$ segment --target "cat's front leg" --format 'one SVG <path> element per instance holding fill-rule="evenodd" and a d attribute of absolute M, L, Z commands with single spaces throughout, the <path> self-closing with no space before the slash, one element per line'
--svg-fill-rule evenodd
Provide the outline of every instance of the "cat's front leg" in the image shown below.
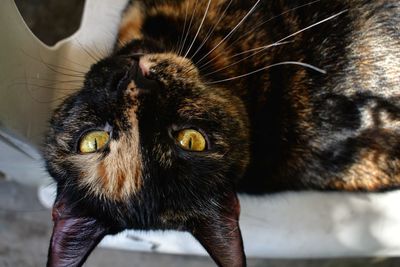
<path fill-rule="evenodd" d="M 90 253 L 106 234 L 110 232 L 108 228 L 93 218 L 74 214 L 63 199 L 55 201 L 52 214 L 54 223 L 53 231 L 50 244 L 48 258 L 47 267 L 78 267 L 83 265 Z"/>

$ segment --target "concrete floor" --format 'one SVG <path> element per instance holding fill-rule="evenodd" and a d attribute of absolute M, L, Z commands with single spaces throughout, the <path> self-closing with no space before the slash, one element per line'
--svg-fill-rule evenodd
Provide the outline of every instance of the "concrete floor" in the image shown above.
<path fill-rule="evenodd" d="M 51 232 L 51 222 L 50 211 L 42 207 L 37 198 L 35 187 L 21 185 L 17 183 L 0 178 L 0 266 L 29 267 L 45 266 L 48 244 Z M 90 267 L 132 267 L 136 266 L 149 267 L 155 267 L 159 266 L 168 267 L 201 267 L 216 266 L 209 258 L 205 257 L 173 255 L 169 255 L 152 253 L 144 253 L 121 251 L 109 249 L 97 248 L 91 256 L 85 266 Z M 395 267 L 400 266 L 400 259 L 390 258 L 392 259 L 338 259 L 316 260 L 285 260 L 249 259 L 248 264 L 249 267 L 330 267 Z"/>

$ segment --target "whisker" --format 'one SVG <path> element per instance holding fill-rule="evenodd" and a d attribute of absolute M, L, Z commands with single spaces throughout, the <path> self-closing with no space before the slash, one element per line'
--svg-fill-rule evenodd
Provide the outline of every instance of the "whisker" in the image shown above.
<path fill-rule="evenodd" d="M 211 2 L 211 0 L 209 0 L 205 11 L 202 19 L 199 26 L 197 31 L 193 39 L 193 40 L 184 56 L 186 58 L 192 47 L 196 40 L 197 36 L 198 36 L 203 25 L 206 17 L 208 13 Z"/>
<path fill-rule="evenodd" d="M 220 83 L 223 82 L 230 81 L 241 78 L 246 77 L 259 72 L 269 69 L 273 67 L 284 65 L 298 65 L 304 67 L 309 68 L 315 71 L 319 72 L 323 74 L 326 74 L 326 71 L 310 64 L 301 62 L 293 61 L 284 61 L 286 62 L 281 62 L 269 65 L 258 69 L 248 73 L 229 78 L 216 81 L 214 81 L 206 83 L 207 85 L 212 84 Z"/>
<path fill-rule="evenodd" d="M 321 1 L 322 0 L 316 0 L 309 3 L 292 8 L 281 13 L 268 19 L 265 21 L 261 22 L 252 28 L 252 30 L 247 32 L 244 34 L 240 36 L 235 40 L 229 44 L 225 51 L 228 51 L 234 44 L 243 39 L 249 35 L 250 35 L 259 28 L 269 22 L 286 14 L 294 11 L 298 9 L 300 9 L 304 7 L 309 6 Z M 218 56 L 216 56 L 211 59 L 207 63 L 202 65 L 202 66 L 206 66 L 207 65 L 211 62 L 215 60 Z"/>
<path fill-rule="evenodd" d="M 122 41 L 118 36 L 117 40 L 116 40 L 120 48 L 125 46 L 126 44 L 126 42 L 122 42 Z"/>
<path fill-rule="evenodd" d="M 84 72 L 77 71 L 69 68 L 53 64 L 45 62 L 42 62 L 46 65 L 51 67 L 55 69 L 60 69 L 74 73 L 82 75 L 83 78 L 86 73 Z"/>
<path fill-rule="evenodd" d="M 68 95 L 64 95 L 60 97 L 47 101 L 41 100 L 33 96 L 31 91 L 29 90 L 28 89 L 30 97 L 35 101 L 40 104 L 49 104 L 59 102 L 61 102 L 66 99 L 69 95 L 68 93 Z"/>
<path fill-rule="evenodd" d="M 38 81 L 51 82 L 55 84 L 59 83 L 63 84 L 64 83 L 81 83 L 85 80 L 84 79 L 74 80 L 62 80 L 46 79 L 33 77 L 29 78 L 28 76 L 27 80 Z"/>
<path fill-rule="evenodd" d="M 224 67 L 214 71 L 208 73 L 202 76 L 204 76 L 205 77 L 221 71 L 238 64 L 239 63 L 251 57 L 252 57 L 258 53 L 253 53 L 255 54 L 250 55 L 232 63 Z M 292 42 L 284 42 L 280 43 L 275 43 L 268 46 L 268 48 L 286 44 Z M 229 59 L 231 59 L 240 55 L 246 53 L 246 50 L 245 52 L 239 53 L 233 56 L 228 58 Z M 201 67 L 198 68 L 201 69 Z M 265 49 L 267 49 L 266 47 Z"/>
<path fill-rule="evenodd" d="M 346 9 L 331 16 L 315 23 L 302 29 L 291 34 L 281 39 L 274 43 L 280 43 L 303 32 L 321 24 L 333 19 L 348 11 L 348 9 Z M 262 46 L 257 48 L 251 49 L 246 51 L 246 53 L 262 50 L 266 48 L 268 48 L 272 45 L 268 45 L 266 46 Z M 243 51 L 242 55 L 244 53 Z"/>
<path fill-rule="evenodd" d="M 54 86 L 52 86 L 56 84 L 47 84 L 43 85 L 30 83 L 24 82 L 17 82 L 19 83 L 14 83 L 8 86 L 10 87 L 14 86 L 21 85 L 27 86 L 40 88 L 43 89 L 49 89 L 61 91 L 75 91 L 79 89 L 80 88 L 59 88 Z"/>
<path fill-rule="evenodd" d="M 57 73 L 65 75 L 68 74 L 60 71 L 55 70 L 58 69 L 56 68 L 70 72 L 74 73 L 72 74 L 67 73 L 70 75 L 74 77 L 85 77 L 86 73 L 62 66 L 49 63 L 44 61 L 44 60 L 41 56 L 41 62 L 49 69 Z"/>
<path fill-rule="evenodd" d="M 59 67 L 57 68 L 62 68 L 62 67 L 55 65 L 54 66 L 56 67 L 52 67 L 53 64 L 45 63 L 47 62 L 42 62 L 46 68 L 52 71 L 57 74 L 69 77 L 80 78 L 84 78 L 85 76 L 85 74 L 83 73 L 73 74 L 60 71 L 55 68 Z"/>
<path fill-rule="evenodd" d="M 235 228 L 230 231 L 230 232 L 225 235 L 228 237 L 230 237 L 234 232 L 238 230 L 239 227 L 237 225 Z"/>
<path fill-rule="evenodd" d="M 83 78 L 86 76 L 83 74 L 71 74 L 59 71 L 54 68 L 50 66 L 45 63 L 44 63 L 46 67 L 47 68 L 52 71 L 58 74 L 65 76 L 79 78 Z"/>
<path fill-rule="evenodd" d="M 134 58 L 138 59 L 140 57 L 145 55 L 145 53 L 128 53 L 130 54 L 120 55 L 117 57 L 126 58 Z"/>
<path fill-rule="evenodd" d="M 84 46 L 83 45 L 79 40 L 75 38 L 75 40 L 78 44 L 81 49 L 91 58 L 96 62 L 100 60 L 100 58 L 93 55 L 94 54 L 90 52 L 89 49 Z"/>
<path fill-rule="evenodd" d="M 182 52 L 183 46 L 182 48 L 182 44 L 184 37 L 186 29 L 187 19 L 188 12 L 189 2 L 187 2 L 185 13 L 185 17 L 184 24 L 181 36 L 180 35 L 180 39 L 178 43 L 178 48 L 177 55 L 180 56 Z"/>
<path fill-rule="evenodd" d="M 230 0 L 230 1 L 224 10 L 222 14 L 219 18 L 218 20 L 211 29 L 208 33 L 204 39 L 202 43 L 191 57 L 190 59 L 192 60 L 194 57 L 206 43 L 212 35 L 222 19 L 225 15 L 227 11 L 232 3 L 233 0 Z M 219 13 L 219 10 L 218 11 Z"/>
<path fill-rule="evenodd" d="M 39 99 L 32 94 L 34 94 L 33 90 L 31 90 L 28 83 L 26 83 L 24 87 L 25 89 L 28 93 L 30 97 L 38 103 L 45 104 L 53 103 L 55 102 L 62 101 L 67 98 L 70 94 L 64 94 L 63 96 L 47 101 L 46 101 Z M 26 72 L 25 75 L 26 77 Z M 27 78 L 26 79 L 27 81 Z"/>
<path fill-rule="evenodd" d="M 89 51 L 94 55 L 97 60 L 96 61 L 102 60 L 100 59 L 106 56 L 102 54 L 105 52 L 100 49 L 99 48 L 95 42 L 92 42 L 91 46 L 88 46 L 87 44 L 86 49 Z M 91 47 L 92 46 L 94 47 Z"/>
<path fill-rule="evenodd" d="M 230 59 L 231 59 L 237 56 L 249 53 L 254 52 L 253 54 L 231 64 L 230 65 L 219 70 L 218 71 L 222 70 L 239 63 L 262 52 L 271 47 L 288 43 L 284 40 L 286 40 L 305 31 L 317 26 L 323 23 L 333 19 L 348 11 L 347 9 L 346 9 L 331 16 L 315 23 L 306 27 L 287 36 L 271 44 L 244 51 L 245 52 L 238 53 L 229 58 Z M 199 67 L 199 69 L 203 69 L 205 67 L 205 63 Z M 209 75 L 215 73 L 216 71 L 206 74 Z"/>
<path fill-rule="evenodd" d="M 105 48 L 99 48 L 99 46 L 94 42 L 93 44 L 95 52 L 96 52 L 96 54 L 99 58 L 103 58 L 106 57 L 108 52 L 107 52 Z"/>
<path fill-rule="evenodd" d="M 62 57 L 65 61 L 66 60 L 80 67 L 84 68 L 84 71 L 87 71 L 90 67 L 90 66 L 85 65 L 72 60 L 64 56 Z"/>
<path fill-rule="evenodd" d="M 195 63 L 197 64 L 201 62 L 203 60 L 210 54 L 214 51 L 231 36 L 242 24 L 254 11 L 260 2 L 262 0 L 258 0 L 253 6 L 250 10 L 239 22 L 221 41 L 212 49 L 198 61 Z"/>
<path fill-rule="evenodd" d="M 191 16 L 191 19 L 187 30 L 186 35 L 184 39 L 184 41 L 182 45 L 182 49 L 181 52 L 182 52 L 185 46 L 188 36 L 190 32 L 191 27 L 193 22 L 193 19 L 195 15 L 196 9 L 197 11 L 198 0 L 196 0 L 195 7 Z"/>
<path fill-rule="evenodd" d="M 293 39 L 292 41 L 281 41 L 283 42 L 278 41 L 273 43 L 272 44 L 260 47 L 254 49 L 250 49 L 236 54 L 229 58 L 229 59 L 234 58 L 238 56 L 252 52 L 253 52 L 262 48 L 263 49 L 267 49 L 271 47 L 287 44 L 292 43 L 294 43 Z"/>
<path fill-rule="evenodd" d="M 46 63 L 39 52 L 39 55 L 40 59 L 33 56 L 27 53 L 23 50 L 20 51 L 32 59 L 37 61 L 43 64 L 48 68 L 53 71 L 60 74 L 69 75 L 55 70 L 57 68 L 72 72 L 77 74 L 71 74 L 70 76 L 84 77 L 84 72 L 79 71 L 65 67 L 58 65 L 52 64 L 47 62 Z M 78 75 L 81 74 L 82 76 Z"/>

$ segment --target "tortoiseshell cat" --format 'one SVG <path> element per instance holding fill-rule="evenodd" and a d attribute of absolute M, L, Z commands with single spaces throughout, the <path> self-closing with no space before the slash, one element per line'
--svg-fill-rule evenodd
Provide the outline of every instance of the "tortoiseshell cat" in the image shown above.
<path fill-rule="evenodd" d="M 236 192 L 261 194 L 287 190 L 310 190 L 380 191 L 398 188 L 400 183 L 400 2 L 396 0 L 322 0 L 318 1 L 294 0 L 247 1 L 233 0 L 141 0 L 134 0 L 125 10 L 119 32 L 119 41 L 113 54 L 93 65 L 87 74 L 83 88 L 69 97 L 54 113 L 46 140 L 45 155 L 48 170 L 57 182 L 58 190 L 53 212 L 54 228 L 49 251 L 48 266 L 80 266 L 103 237 L 127 229 L 176 229 L 191 232 L 206 249 L 218 265 L 228 267 L 246 265 L 238 220 L 240 208 Z"/>

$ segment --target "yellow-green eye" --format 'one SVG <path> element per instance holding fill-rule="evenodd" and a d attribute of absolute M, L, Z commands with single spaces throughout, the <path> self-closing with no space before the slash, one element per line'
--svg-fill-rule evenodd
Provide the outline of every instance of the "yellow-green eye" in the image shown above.
<path fill-rule="evenodd" d="M 190 151 L 199 151 L 197 152 L 204 151 L 206 148 L 206 140 L 204 136 L 199 132 L 195 130 L 191 129 L 184 129 L 177 133 L 176 139 L 179 145 L 183 148 Z"/>
<path fill-rule="evenodd" d="M 104 147 L 109 142 L 110 138 L 110 136 L 108 132 L 104 131 L 91 131 L 83 136 L 80 141 L 79 146 L 79 151 L 82 153 L 92 153 L 98 151 Z"/>

